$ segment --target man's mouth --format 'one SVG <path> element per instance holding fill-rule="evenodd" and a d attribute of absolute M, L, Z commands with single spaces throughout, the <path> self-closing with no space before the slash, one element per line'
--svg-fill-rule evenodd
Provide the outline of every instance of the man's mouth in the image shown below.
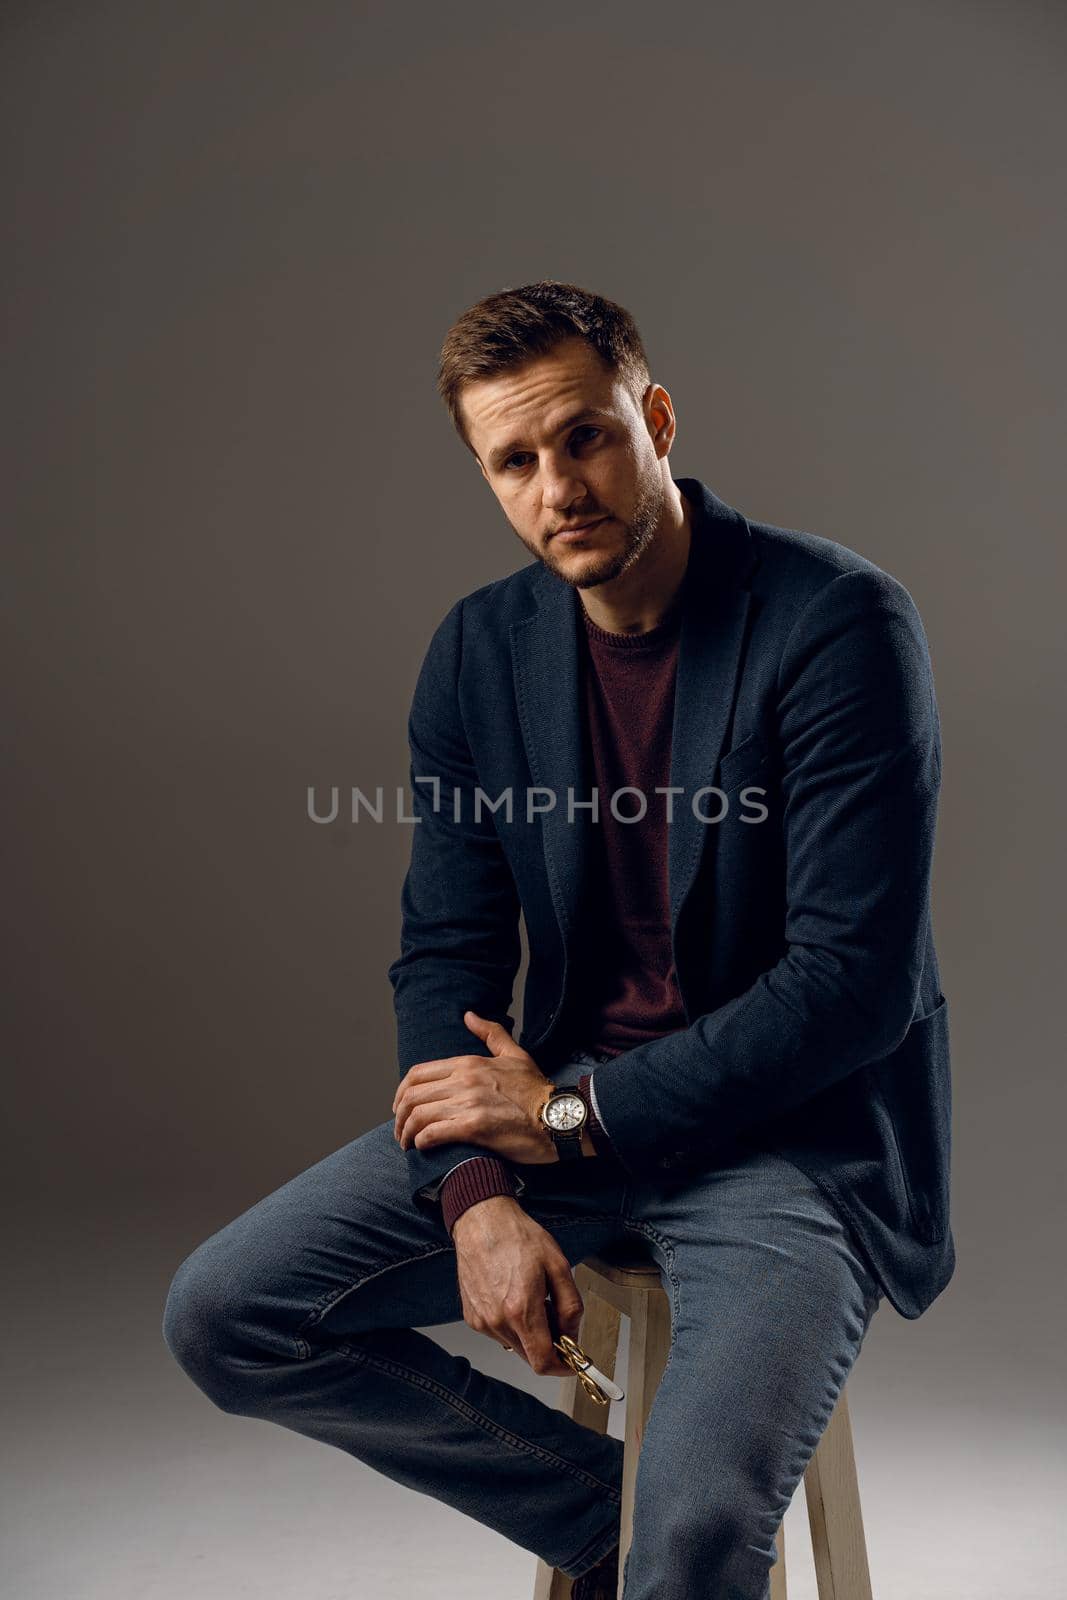
<path fill-rule="evenodd" d="M 556 530 L 552 537 L 569 541 L 579 539 L 601 524 L 604 520 L 608 520 L 605 515 L 580 524 L 566 525 Z"/>

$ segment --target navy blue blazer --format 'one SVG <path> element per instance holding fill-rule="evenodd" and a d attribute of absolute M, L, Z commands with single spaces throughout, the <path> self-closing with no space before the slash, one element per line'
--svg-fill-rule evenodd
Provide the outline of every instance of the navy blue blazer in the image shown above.
<path fill-rule="evenodd" d="M 632 1177 L 732 1158 L 755 1147 L 777 1151 L 816 1181 L 844 1215 L 891 1304 L 907 1319 L 919 1316 L 950 1280 L 956 1259 L 949 1217 L 951 1103 L 948 1018 L 932 935 L 929 893 L 940 775 L 940 732 L 927 640 L 914 600 L 900 583 L 863 556 L 827 538 L 749 520 L 696 478 L 674 479 L 693 509 L 691 550 L 684 582 L 672 736 L 669 889 L 672 952 L 688 1025 L 593 1068 L 600 1118 Z M 413 850 L 402 893 L 400 954 L 389 969 L 397 1021 L 400 1076 L 422 1059 L 489 1053 L 462 1021 L 465 1008 L 514 1026 L 509 1010 L 521 957 L 520 910 L 529 950 L 519 1042 L 547 1072 L 580 1043 L 580 1014 L 598 910 L 590 891 L 592 774 L 580 698 L 579 594 L 537 560 L 457 601 L 432 635 L 409 713 Z M 408 1153 L 413 1198 L 437 1211 L 425 1189 L 480 1145 L 454 1142 Z"/>

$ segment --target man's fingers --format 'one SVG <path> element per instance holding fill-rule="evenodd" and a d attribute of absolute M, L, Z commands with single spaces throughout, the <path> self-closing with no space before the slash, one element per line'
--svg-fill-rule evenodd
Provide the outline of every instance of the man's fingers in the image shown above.
<path fill-rule="evenodd" d="M 527 1053 L 518 1046 L 511 1031 L 499 1020 L 482 1018 L 476 1013 L 469 1011 L 464 1014 L 465 1024 L 485 1042 L 496 1058 L 504 1057 L 531 1060 Z"/>
<path fill-rule="evenodd" d="M 403 1105 L 396 1116 L 395 1133 L 397 1138 L 401 1140 L 408 1122 L 420 1107 L 449 1099 L 453 1091 L 447 1080 L 436 1080 L 419 1088 L 406 1097 Z"/>
<path fill-rule="evenodd" d="M 577 1341 L 584 1308 L 582 1298 L 568 1263 L 564 1260 L 561 1266 L 555 1268 L 547 1267 L 546 1271 L 550 1281 L 552 1304 L 550 1316 L 554 1315 L 559 1332 L 566 1334 Z"/>
<path fill-rule="evenodd" d="M 524 1317 L 518 1321 L 517 1330 L 522 1341 L 528 1362 L 534 1371 L 545 1375 L 555 1373 L 561 1375 L 570 1370 L 562 1360 L 553 1343 L 553 1332 L 546 1302 L 542 1297 L 528 1308 Z"/>
<path fill-rule="evenodd" d="M 428 1118 L 424 1125 L 416 1127 L 409 1139 L 406 1128 L 404 1137 L 408 1145 L 414 1144 L 420 1150 L 442 1142 L 476 1142 L 475 1135 L 481 1136 L 477 1120 L 468 1115 L 447 1117 L 437 1116 Z"/>
<path fill-rule="evenodd" d="M 537 1309 L 532 1307 L 527 1316 L 515 1315 L 508 1322 L 485 1331 L 505 1350 L 510 1350 L 524 1359 L 532 1370 L 540 1374 L 566 1375 L 571 1370 L 561 1359 L 553 1346 L 551 1328 L 542 1303 L 541 1325 L 539 1330 Z"/>
<path fill-rule="evenodd" d="M 505 1349 L 517 1354 L 528 1360 L 529 1356 L 523 1334 L 521 1316 L 507 1314 L 502 1308 L 494 1319 L 484 1319 L 480 1322 L 472 1322 L 465 1307 L 464 1315 L 469 1324 Z"/>
<path fill-rule="evenodd" d="M 543 1371 L 548 1356 L 556 1357 L 550 1346 L 546 1355 L 542 1341 L 538 1340 L 536 1330 L 530 1321 L 518 1321 L 506 1338 L 523 1357 L 532 1370 L 539 1373 Z"/>
<path fill-rule="evenodd" d="M 457 1065 L 471 1058 L 444 1058 L 415 1064 L 410 1068 L 398 1085 L 392 1104 L 392 1109 L 395 1113 L 402 1097 L 416 1086 L 449 1078 Z"/>

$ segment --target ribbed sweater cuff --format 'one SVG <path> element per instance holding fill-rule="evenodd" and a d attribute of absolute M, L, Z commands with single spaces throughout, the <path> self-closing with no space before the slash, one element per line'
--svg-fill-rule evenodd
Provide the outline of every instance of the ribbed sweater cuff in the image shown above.
<path fill-rule="evenodd" d="M 513 1174 L 504 1161 L 492 1154 L 463 1162 L 448 1175 L 441 1188 L 440 1198 L 444 1224 L 450 1236 L 455 1222 L 464 1211 L 480 1200 L 502 1194 L 514 1197 L 516 1193 L 516 1182 Z"/>

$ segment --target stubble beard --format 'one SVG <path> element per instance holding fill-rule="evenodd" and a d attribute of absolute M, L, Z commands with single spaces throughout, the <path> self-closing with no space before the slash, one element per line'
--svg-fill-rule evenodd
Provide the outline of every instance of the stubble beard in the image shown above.
<path fill-rule="evenodd" d="M 616 552 L 596 556 L 592 563 L 573 571 L 567 570 L 567 561 L 558 566 L 551 556 L 551 540 L 548 556 L 535 551 L 555 575 L 579 590 L 595 588 L 620 576 L 634 565 L 651 545 L 663 511 L 666 497 L 661 480 L 656 476 L 643 482 L 630 520 L 623 525 L 625 537 L 622 549 Z"/>

